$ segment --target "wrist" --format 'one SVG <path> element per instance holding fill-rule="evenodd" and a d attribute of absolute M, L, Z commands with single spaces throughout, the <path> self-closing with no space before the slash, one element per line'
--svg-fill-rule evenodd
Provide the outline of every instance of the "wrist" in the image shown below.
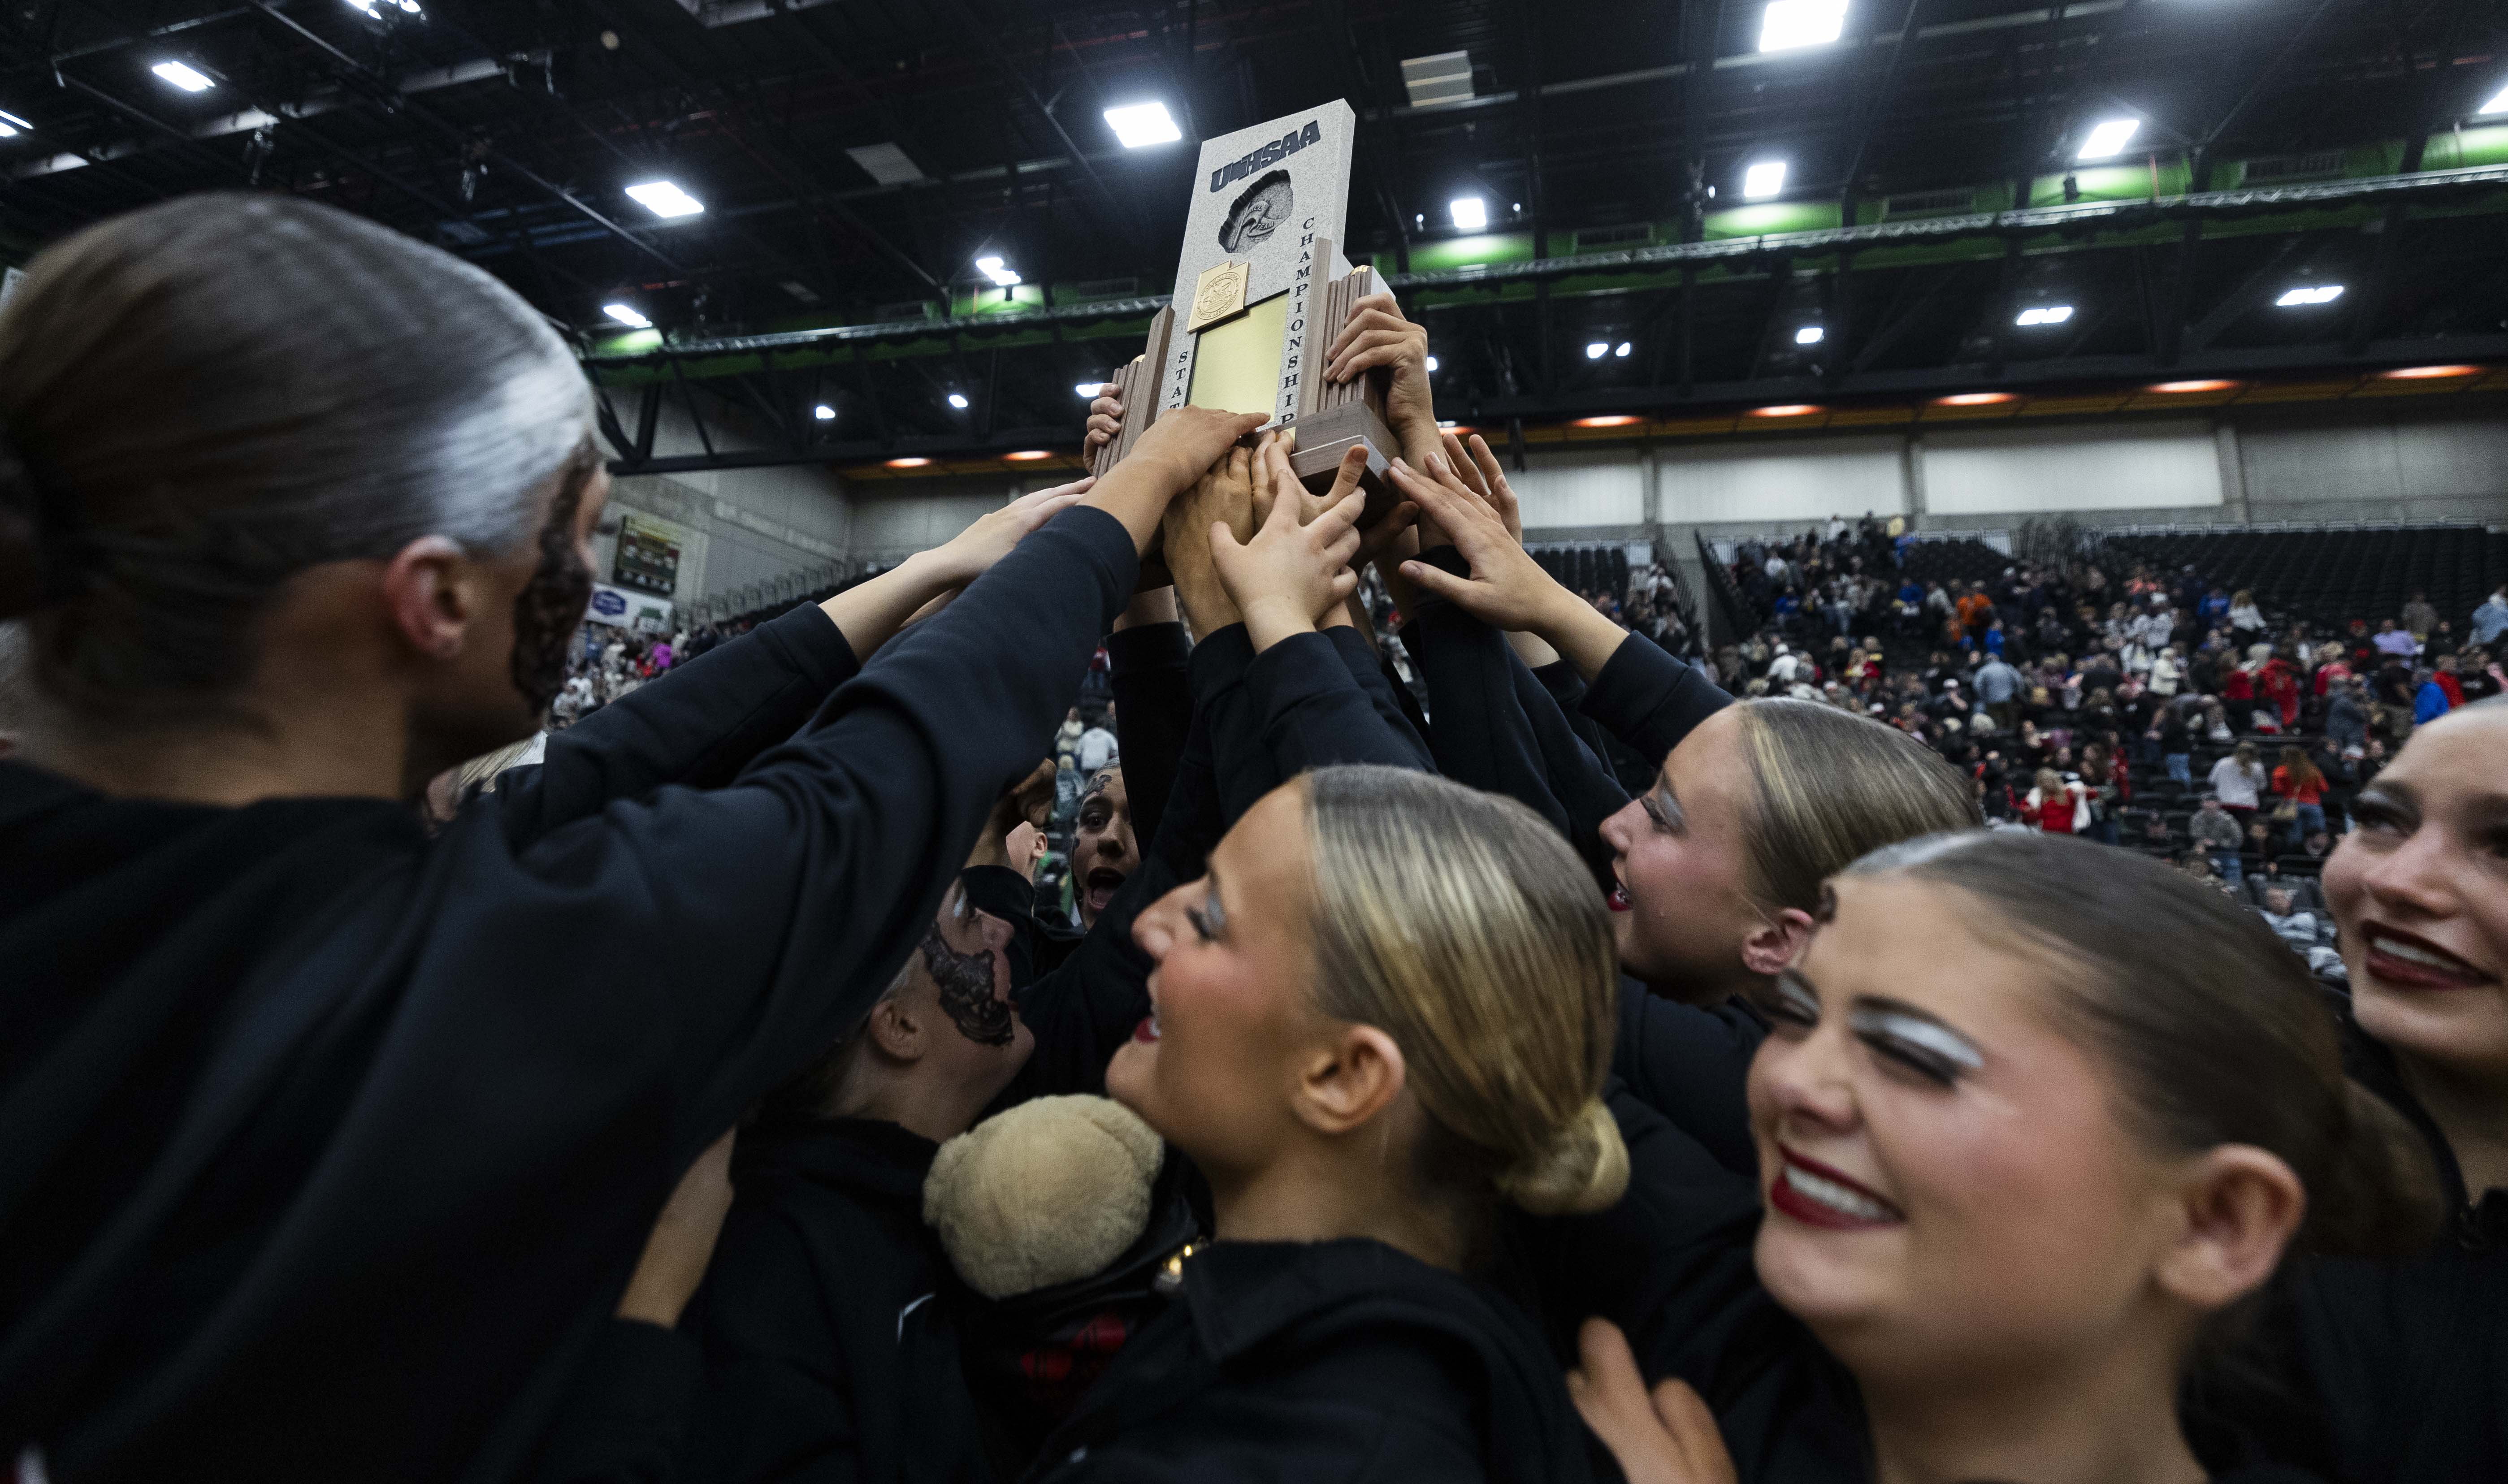
<path fill-rule="evenodd" d="M 895 570 L 901 582 L 914 594 L 917 607 L 941 593 L 965 584 L 978 575 L 973 564 L 951 549 L 957 543 L 953 541 L 907 556 Z"/>
<path fill-rule="evenodd" d="M 1313 617 L 1293 599 L 1283 596 L 1266 596 L 1242 607 L 1242 618 L 1254 649 L 1259 653 L 1284 639 L 1296 634 L 1315 632 Z"/>

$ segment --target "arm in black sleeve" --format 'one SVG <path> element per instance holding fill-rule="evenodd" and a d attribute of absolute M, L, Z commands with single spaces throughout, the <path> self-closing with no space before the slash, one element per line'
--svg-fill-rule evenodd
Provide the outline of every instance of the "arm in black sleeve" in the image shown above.
<path fill-rule="evenodd" d="M 613 1317 L 609 1321 L 562 1405 L 530 1476 L 540 1484 L 666 1484 L 678 1474 L 677 1461 L 704 1376 L 702 1350 L 694 1338 L 650 1322 Z"/>
<path fill-rule="evenodd" d="M 1143 624 L 1115 632 L 1107 638 L 1121 760 L 1131 821 L 1138 840 L 1153 840 L 1166 804 L 1191 723 L 1192 701 L 1187 674 L 1191 646 L 1181 622 Z"/>
<path fill-rule="evenodd" d="M 548 739 L 542 763 L 501 774 L 493 798 L 507 838 L 518 848 L 557 826 L 593 814 L 612 799 L 640 798 L 669 783 L 706 790 L 726 784 L 758 754 L 792 737 L 835 687 L 860 670 L 847 639 L 826 613 L 810 604 L 670 671 Z"/>
<path fill-rule="evenodd" d="M 1656 769 L 1581 709 L 1588 688 L 1570 661 L 1562 659 L 1532 670 L 1532 675 L 1550 696 L 1588 750 L 1606 764 L 1624 792 L 1633 798 L 1653 786 Z"/>
<path fill-rule="evenodd" d="M 1007 923 L 1012 933 L 1005 953 L 1010 969 L 1010 984 L 1014 991 L 1037 978 L 1035 956 L 1038 926 L 1034 916 L 1035 892 L 1031 880 L 1010 867 L 988 865 L 969 867 L 960 874 L 969 905 Z"/>
<path fill-rule="evenodd" d="M 1664 759 L 1693 727 L 1732 701 L 1701 669 L 1677 659 L 1642 635 L 1633 634 L 1615 649 L 1584 696 L 1580 709 L 1642 757 L 1650 768 L 1659 768 Z"/>
<path fill-rule="evenodd" d="M 1751 1061 L 1769 1031 L 1768 1023 L 1739 999 L 1709 1011 L 1654 995 L 1625 976 L 1620 983 L 1620 1008 L 1612 1069 L 1633 1095 L 1697 1141 L 1725 1169 L 1747 1175 L 1755 1170 L 1757 1156 L 1747 1105 L 1747 1079 Z"/>
<path fill-rule="evenodd" d="M 1548 764 L 1516 694 L 1511 654 L 1501 634 L 1452 603 L 1423 597 L 1403 634 L 1404 642 L 1426 686 L 1434 726 L 1430 741 L 1438 771 L 1468 786 L 1504 795 L 1533 808 L 1565 835 L 1570 835 L 1568 812 L 1551 790 Z M 1443 570 L 1467 574 L 1468 568 L 1452 546 L 1423 551 L 1421 559 Z"/>
<path fill-rule="evenodd" d="M 1383 709 L 1354 677 L 1325 633 L 1297 633 L 1255 655 L 1246 668 L 1243 690 L 1259 729 L 1251 735 L 1214 729 L 1217 765 L 1224 777 L 1233 767 L 1259 768 L 1266 760 L 1274 778 L 1285 781 L 1312 768 L 1346 764 L 1376 764 L 1428 771 L 1417 737 L 1395 713 Z"/>
<path fill-rule="evenodd" d="M 512 1021 L 474 1004 L 465 986 L 531 982 L 585 986 L 566 1003 L 565 1037 L 623 1079 L 639 1055 L 675 1086 L 644 1088 L 649 1111 L 667 1115 L 673 1144 L 654 1169 L 680 1169 L 745 1110 L 855 1021 L 922 936 L 999 795 L 1033 768 L 1078 686 L 1088 655 L 1132 588 L 1136 561 L 1128 533 L 1105 512 L 1081 506 L 1035 532 L 940 613 L 884 647 L 796 737 L 757 758 L 731 785 L 708 791 L 667 787 L 553 831 L 517 855 L 486 821 L 440 835 L 418 891 L 439 896 L 423 949 L 428 983 L 465 990 L 410 998 L 429 1015 L 403 1034 L 479 1037 L 478 1025 Z"/>
<path fill-rule="evenodd" d="M 1377 653 L 1375 647 L 1353 625 L 1337 625 L 1323 631 L 1341 656 L 1353 680 L 1367 695 L 1387 729 L 1410 750 L 1416 760 L 1411 765 L 1422 770 L 1434 770 L 1434 760 L 1424 739 L 1424 728 L 1414 720 L 1415 700 L 1407 707 L 1402 703 L 1410 698 Z"/>
<path fill-rule="evenodd" d="M 1588 747 L 1551 695 L 1509 647 L 1507 656 L 1516 700 L 1543 760 L 1550 794 L 1559 801 L 1568 818 L 1567 835 L 1595 875 L 1598 885 L 1606 892 L 1615 884 L 1612 849 L 1600 834 L 1603 823 L 1627 804 L 1629 796 L 1598 754 Z"/>
<path fill-rule="evenodd" d="M 1260 724 L 1245 687 L 1246 675 L 1256 655 L 1244 625 L 1236 622 L 1219 629 L 1196 643 L 1189 661 L 1189 679 L 1196 728 L 1202 730 L 1204 745 L 1210 748 L 1212 778 L 1220 821 L 1234 821 L 1284 777 L 1261 750 L 1232 745 L 1250 739 Z M 1230 755 L 1223 760 L 1217 755 L 1225 744 Z"/>

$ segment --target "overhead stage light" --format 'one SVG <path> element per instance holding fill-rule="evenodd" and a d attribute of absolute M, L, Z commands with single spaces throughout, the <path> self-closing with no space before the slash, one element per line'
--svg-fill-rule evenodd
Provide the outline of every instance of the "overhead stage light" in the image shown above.
<path fill-rule="evenodd" d="M 187 93 L 199 93 L 207 91 L 214 86 L 209 78 L 183 62 L 171 60 L 153 65 L 152 72 L 166 82 Z"/>
<path fill-rule="evenodd" d="M 1781 160 L 1752 164 L 1745 169 L 1743 191 L 1745 199 L 1754 200 L 1772 197 L 1783 191 L 1789 165 Z"/>
<path fill-rule="evenodd" d="M 648 329 L 653 326 L 649 318 L 625 303 L 612 303 L 604 306 L 604 313 L 612 319 L 635 329 Z"/>
<path fill-rule="evenodd" d="M 1832 43 L 1841 37 L 1849 0 L 1773 0 L 1764 9 L 1758 50 L 1763 53 Z"/>
<path fill-rule="evenodd" d="M 1825 340 L 1825 327 L 1817 325 L 1806 325 L 1797 329 L 1794 336 L 1794 343 L 1799 346 L 1808 346 L 1820 344 Z"/>
<path fill-rule="evenodd" d="M 668 219 L 702 214 L 706 209 L 704 205 L 676 183 L 668 180 L 657 180 L 627 186 L 626 194 L 659 216 Z"/>
<path fill-rule="evenodd" d="M 1486 201 L 1477 197 L 1464 197 L 1452 200 L 1449 206 L 1452 223 L 1456 228 L 1467 231 L 1479 231 L 1486 228 L 1488 219 Z"/>
<path fill-rule="evenodd" d="M 947 395 L 946 400 L 951 409 L 962 411 L 967 410 L 970 405 L 970 401 L 963 393 L 952 392 Z"/>
<path fill-rule="evenodd" d="M 2030 327 L 2061 324 L 2073 317 L 2075 311 L 2073 306 L 2065 304 L 2032 306 L 2019 311 L 2013 322 L 2018 327 Z"/>
<path fill-rule="evenodd" d="M 826 404 L 818 404 L 814 409 L 814 416 L 817 421 L 833 421 L 836 417 L 836 411 L 832 406 Z"/>
<path fill-rule="evenodd" d="M 1139 148 L 1181 140 L 1181 131 L 1162 101 L 1151 101 L 1105 109 L 1103 116 L 1121 143 L 1127 148 Z"/>
<path fill-rule="evenodd" d="M 975 267 L 986 276 L 995 285 L 1006 287 L 1016 285 L 1023 281 L 1019 275 L 1006 268 L 1004 259 L 998 255 L 988 255 L 975 260 Z"/>
<path fill-rule="evenodd" d="M 2092 128 L 2077 155 L 2077 161 L 2090 161 L 2111 158 L 2121 153 L 2137 133 L 2142 122 L 2134 117 L 2102 121 Z"/>
<path fill-rule="evenodd" d="M 2303 307 L 2326 304 L 2338 299 L 2345 290 L 2342 284 L 2327 284 L 2323 285 L 2292 287 L 2275 301 L 2277 307 L 2288 308 Z"/>
<path fill-rule="evenodd" d="M 1610 350 L 1609 344 L 1605 342 L 1595 342 L 1586 344 L 1585 352 L 1588 359 L 1599 359 L 1605 355 Z"/>

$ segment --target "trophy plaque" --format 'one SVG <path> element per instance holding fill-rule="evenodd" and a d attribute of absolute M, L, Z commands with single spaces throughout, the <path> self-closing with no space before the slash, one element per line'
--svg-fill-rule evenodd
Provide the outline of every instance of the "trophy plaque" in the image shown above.
<path fill-rule="evenodd" d="M 1399 447 L 1382 419 L 1387 372 L 1380 368 L 1345 385 L 1323 380 L 1324 354 L 1348 318 L 1356 300 L 1383 286 L 1367 266 L 1351 267 L 1341 253 L 1356 120 L 1346 101 L 1336 101 L 1202 142 L 1173 296 L 1153 319 L 1145 351 L 1112 378 L 1125 411 L 1121 436 L 1097 451 L 1090 471 L 1100 475 L 1120 461 L 1162 412 L 1189 404 L 1270 416 L 1269 427 L 1298 429 L 1291 466 L 1312 491 L 1327 490 L 1343 457 L 1352 446 L 1366 447 L 1369 520 L 1396 501 L 1384 472 Z"/>

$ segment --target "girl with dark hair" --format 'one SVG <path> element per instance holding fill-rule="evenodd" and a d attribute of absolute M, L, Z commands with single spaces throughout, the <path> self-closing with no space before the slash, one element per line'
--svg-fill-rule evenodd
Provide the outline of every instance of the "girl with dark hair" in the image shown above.
<path fill-rule="evenodd" d="M 2324 1471 L 2367 1484 L 2434 1484 L 2493 1474 L 2508 1451 L 2508 701 L 2487 700 L 2419 729 L 2352 803 L 2355 825 L 2327 858 L 2321 886 L 2337 925 L 2351 995 L 2342 1026 L 2351 1072 L 2403 1115 L 2435 1164 L 2452 1218 L 2444 1237 L 2404 1264 L 2313 1264 L 2293 1274 L 2291 1348 L 2311 1383 L 2308 1413 L 2323 1428 Z"/>
<path fill-rule="evenodd" d="M 1937 837 L 1877 851 L 1836 878 L 1804 955 L 1780 978 L 1776 1031 L 1752 1063 L 1748 1094 L 1764 1217 L 1737 1220 L 1731 1191 L 1711 1187 L 1676 1133 L 1633 1132 L 1632 1202 L 1647 1218 L 1618 1230 L 1645 1251 L 1592 1280 L 1599 1288 L 1664 1297 L 1617 1307 L 1635 1324 L 1636 1368 L 1607 1326 L 1588 1325 L 1580 1404 L 1624 1461 L 1660 1457 L 1675 1444 L 1635 1377 L 1673 1378 L 1661 1413 L 1715 1421 L 1678 1435 L 1693 1448 L 1721 1442 L 1740 1480 L 2295 1480 L 2204 1405 L 2205 1355 L 2238 1331 L 2287 1253 L 2384 1256 L 2415 1250 L 2435 1227 L 2439 1204 L 2402 1119 L 2344 1077 L 2335 1028 L 2302 965 L 2251 912 L 2143 857 L 2056 836 L 2013 832 Z"/>
<path fill-rule="evenodd" d="M 2295 847 L 2309 835 L 2325 830 L 2324 796 L 2329 783 L 2305 751 L 2295 744 L 2282 747 L 2279 758 L 2270 775 L 2270 791 L 2290 808 L 2287 835 L 2289 844 Z"/>
<path fill-rule="evenodd" d="M 481 271 L 367 221 L 283 196 L 188 198 L 93 227 L 38 256 L 0 318 L 0 612 L 25 628 L 23 744 L 0 780 L 0 1452 L 39 1477 L 151 1478 L 233 1470 L 500 1478 L 513 1473 L 618 1300 L 656 1210 L 697 1153 L 861 1015 L 921 938 L 997 795 L 1035 766 L 1169 499 L 1259 420 L 1188 409 L 1152 427 L 1121 472 L 1082 491 L 1029 496 L 888 574 L 719 648 L 550 739 L 546 755 L 428 839 L 407 801 L 432 773 L 530 733 L 554 691 L 592 579 L 587 542 L 607 494 L 581 369 L 537 314 Z M 968 591 L 893 649 L 882 644 L 929 600 Z"/>

